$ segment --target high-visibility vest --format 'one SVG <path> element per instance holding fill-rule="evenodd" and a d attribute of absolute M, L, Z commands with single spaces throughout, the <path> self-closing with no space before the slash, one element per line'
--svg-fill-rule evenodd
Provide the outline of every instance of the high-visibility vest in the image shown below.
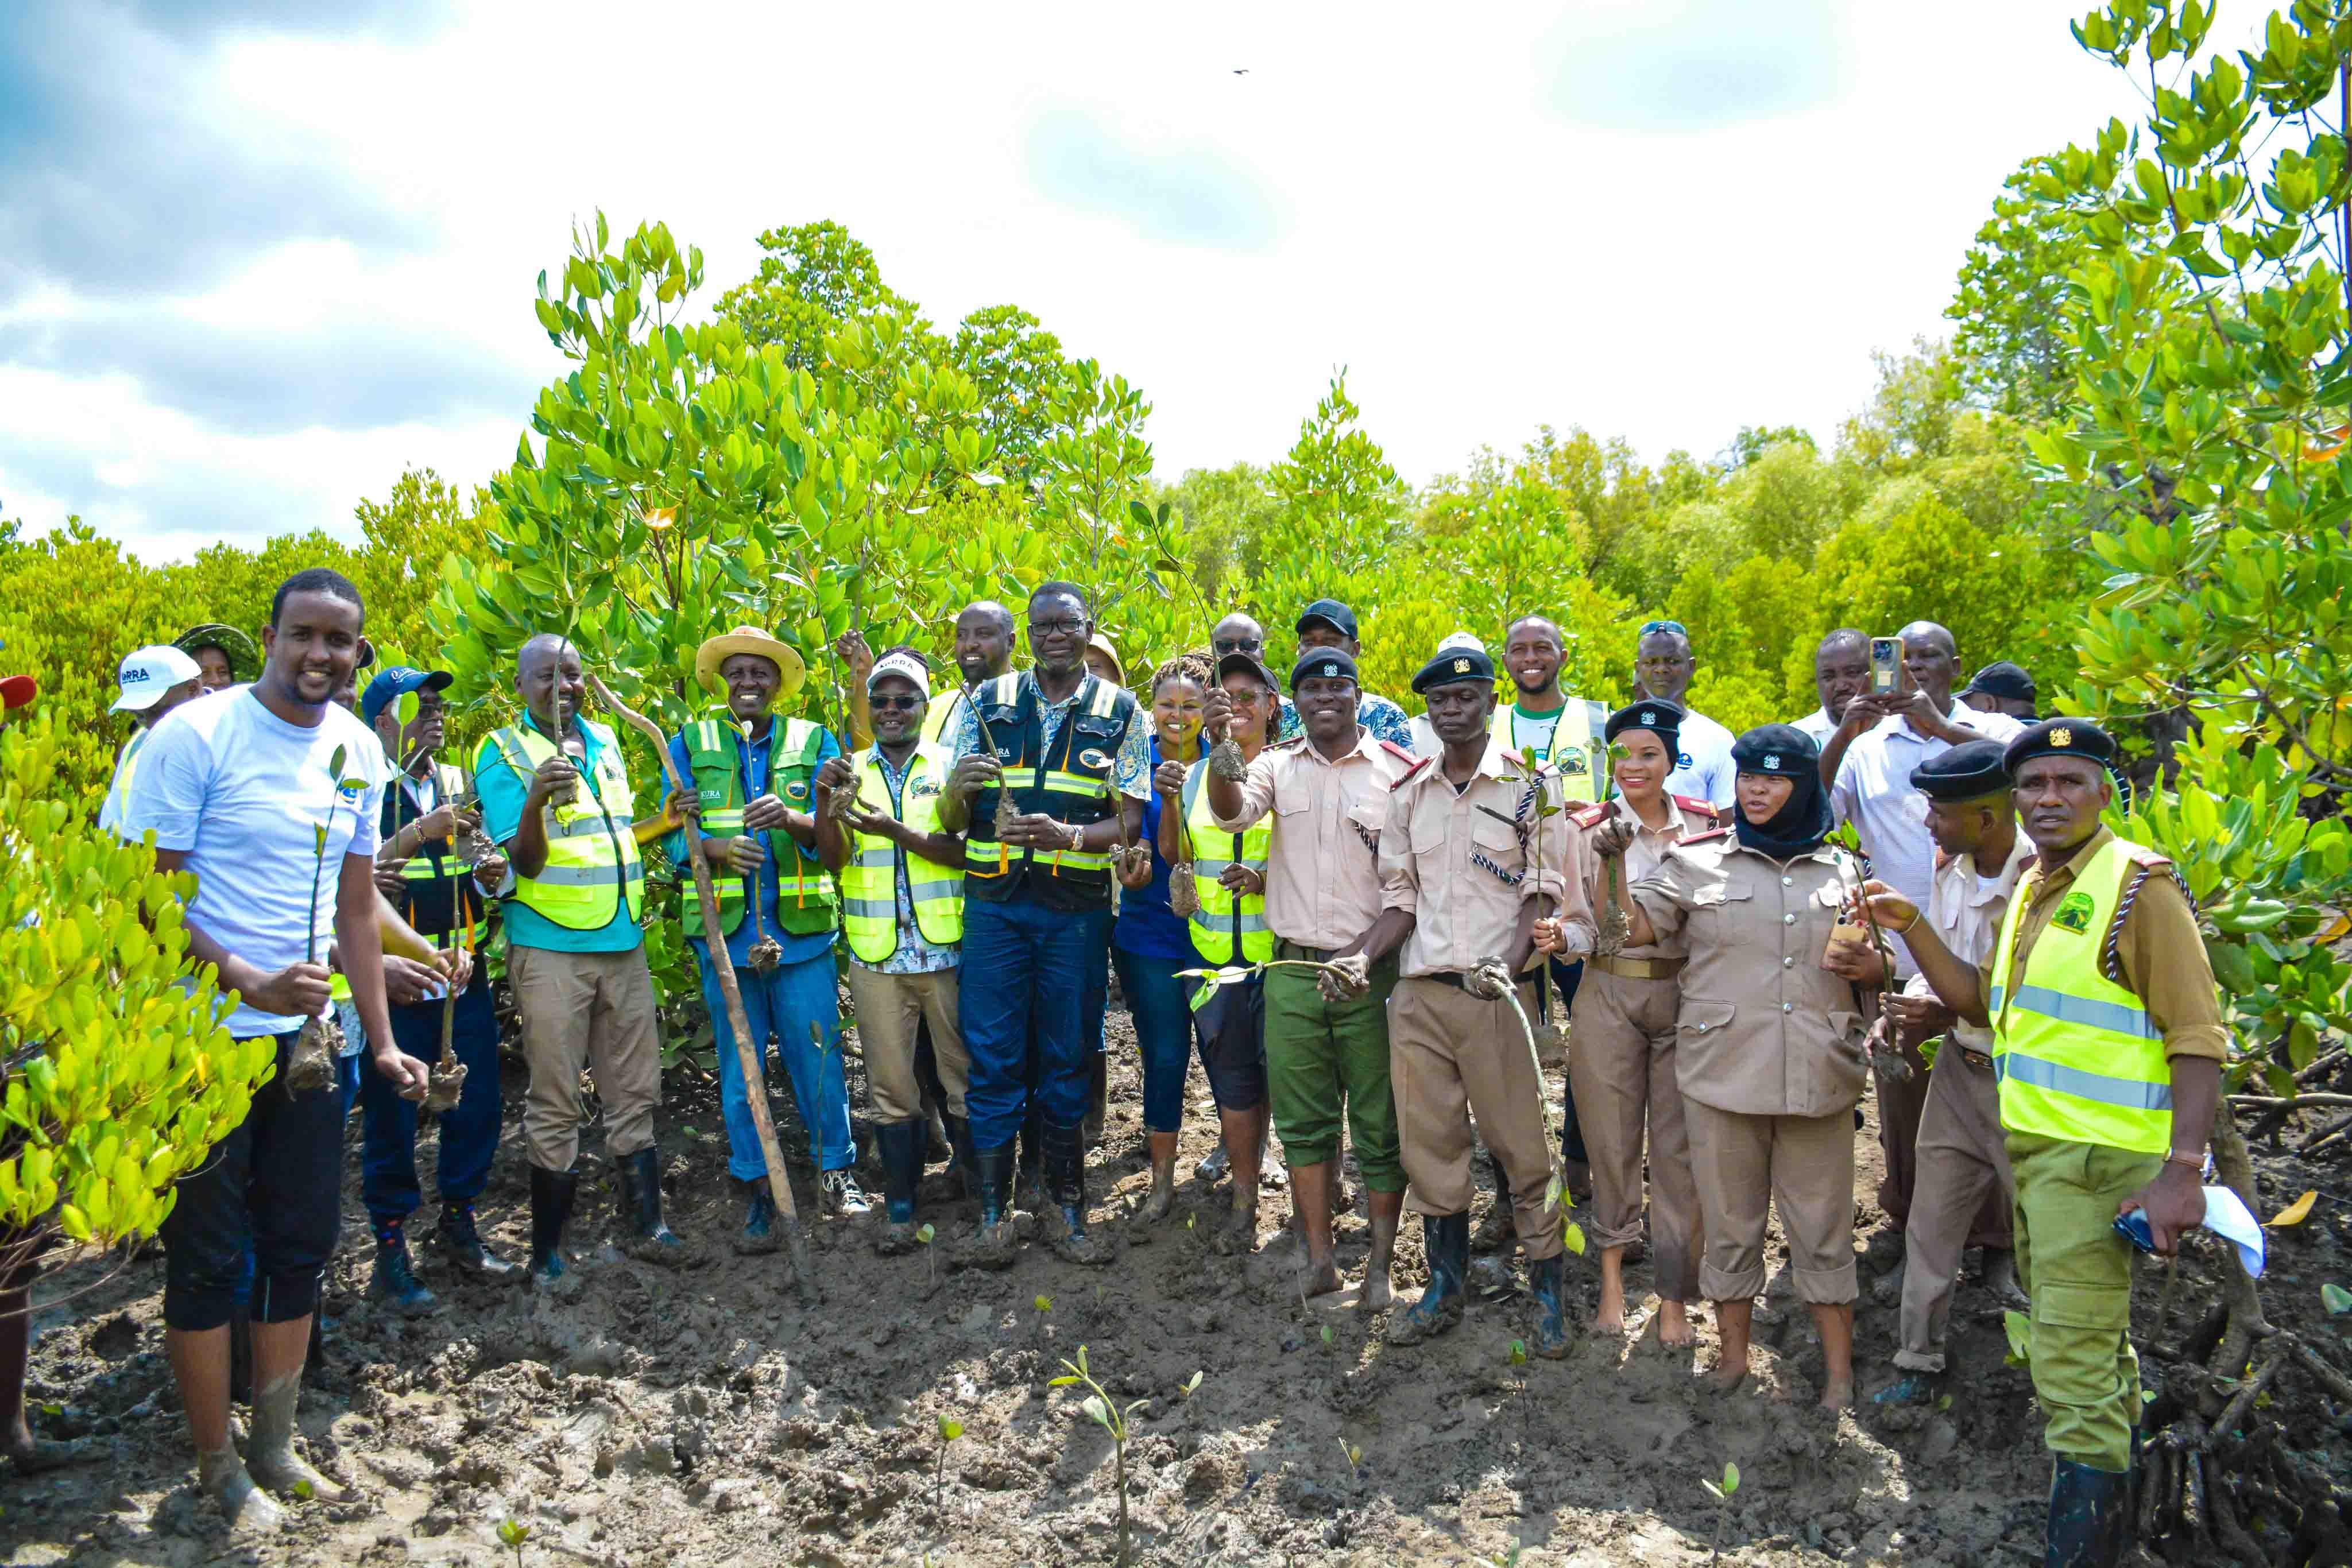
<path fill-rule="evenodd" d="M 1610 775 L 1607 767 L 1605 732 L 1609 711 L 1601 702 L 1569 697 L 1558 717 L 1547 759 L 1549 768 L 1565 781 L 1591 781 L 1595 795 L 1606 792 Z M 1490 737 L 1502 748 L 1517 757 L 1519 748 L 1514 734 L 1513 704 L 1498 704 L 1490 723 Z"/>
<path fill-rule="evenodd" d="M 2171 1148 L 2172 1093 L 2165 1043 L 2138 996 L 2105 977 L 2102 962 L 2109 934 L 2120 918 L 2125 890 L 2144 872 L 2160 873 L 2169 862 L 2157 852 L 2116 838 L 2102 847 L 2084 868 L 2027 955 L 2022 979 L 2011 986 L 2015 939 L 2032 899 L 2030 886 L 2020 886 L 2005 915 L 1989 988 L 2002 1125 L 2012 1132 L 2155 1155 Z"/>
<path fill-rule="evenodd" d="M 688 727 L 683 736 L 692 778 L 699 797 L 701 830 L 710 836 L 731 837 L 743 833 L 744 744 L 732 716 L 702 720 Z M 787 836 L 770 851 L 778 883 L 777 924 L 786 932 L 802 935 L 833 930 L 838 904 L 831 877 Z M 813 781 L 826 733 L 821 726 L 803 719 L 772 719 L 769 790 L 794 810 L 813 810 Z M 731 936 L 742 922 L 748 877 L 714 869 L 713 884 L 722 932 Z M 681 898 L 680 918 L 689 936 L 703 936 L 698 903 Z"/>
<path fill-rule="evenodd" d="M 941 947 L 961 943 L 962 929 L 962 865 L 943 865 L 910 852 L 882 834 L 850 833 L 850 859 L 841 873 L 843 932 L 850 950 L 862 961 L 877 965 L 889 959 L 898 946 L 896 892 L 898 867 L 904 861 L 917 926 L 925 940 Z M 919 741 L 901 783 L 901 801 L 894 806 L 879 755 L 870 748 L 860 764 L 859 801 L 868 812 L 895 818 L 920 835 L 940 831 L 939 804 L 950 768 L 944 746 Z"/>
<path fill-rule="evenodd" d="M 1264 963 L 1273 956 L 1274 938 L 1265 924 L 1264 893 L 1238 896 L 1220 881 L 1226 869 L 1237 861 L 1264 874 L 1270 848 L 1273 814 L 1264 815 L 1246 831 L 1238 834 L 1216 825 L 1203 785 L 1204 758 L 1188 769 L 1181 796 L 1192 850 L 1192 867 L 1198 906 L 1188 920 L 1195 949 L 1206 961 L 1218 966 Z"/>
<path fill-rule="evenodd" d="M 446 841 L 430 839 L 403 863 L 404 895 L 399 911 L 413 928 L 445 948 L 450 944 L 443 939 L 467 930 L 472 948 L 478 952 L 489 936 L 488 909 L 467 870 Z M 413 808 L 398 778 L 386 786 L 380 826 L 386 843 L 404 827 L 424 814 Z M 466 774 L 453 764 L 436 763 L 435 775 L 438 804 L 451 804 L 463 798 L 466 788 Z"/>
<path fill-rule="evenodd" d="M 557 925 L 574 930 L 601 930 L 625 910 L 632 923 L 641 922 L 645 892 L 644 872 L 633 828 L 635 803 L 617 738 L 590 720 L 576 717 L 573 722 L 602 747 L 594 768 L 583 769 L 571 804 L 547 806 L 547 862 L 535 877 L 516 874 L 509 896 Z M 559 747 L 535 727 L 520 722 L 491 734 L 478 755 L 476 770 L 500 761 L 526 781 Z"/>
<path fill-rule="evenodd" d="M 927 743 L 949 743 L 950 727 L 960 723 L 967 701 L 960 688 L 950 686 L 932 695 L 928 701 L 924 718 L 919 733 L 920 740 Z"/>
<path fill-rule="evenodd" d="M 974 694 L 1015 810 L 1081 826 L 1109 819 L 1119 810 L 1111 776 L 1120 747 L 1141 710 L 1132 693 L 1087 674 L 1049 753 L 1043 742 L 1042 706 L 1034 675 L 1024 671 L 993 679 Z M 995 838 L 994 814 L 1000 789 L 979 789 L 972 802 L 966 842 L 966 896 L 996 903 L 1025 892 L 1051 909 L 1072 911 L 1108 908 L 1111 899 L 1110 853 L 1026 847 L 1015 853 Z"/>
<path fill-rule="evenodd" d="M 119 836 L 127 836 L 124 831 L 131 807 L 137 760 L 141 751 L 152 734 L 152 726 L 140 724 L 121 748 L 108 794 L 101 804 L 100 823 Z"/>

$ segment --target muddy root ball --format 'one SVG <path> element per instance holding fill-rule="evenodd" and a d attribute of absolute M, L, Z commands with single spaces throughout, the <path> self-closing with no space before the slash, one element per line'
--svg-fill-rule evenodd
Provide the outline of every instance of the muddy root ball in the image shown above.
<path fill-rule="evenodd" d="M 1246 778 L 1247 767 L 1240 747 L 1237 743 L 1229 738 L 1216 743 L 1210 752 L 1208 762 L 1211 772 L 1217 778 L 1237 782 Z"/>
<path fill-rule="evenodd" d="M 289 1093 L 312 1092 L 331 1087 L 334 1081 L 334 1064 L 344 1042 L 343 1030 L 332 1019 L 309 1019 L 289 1051 L 284 1079 Z"/>
<path fill-rule="evenodd" d="M 782 953 L 781 946 L 772 935 L 761 937 L 751 946 L 747 955 L 748 967 L 755 973 L 763 975 L 772 972 L 781 964 Z"/>

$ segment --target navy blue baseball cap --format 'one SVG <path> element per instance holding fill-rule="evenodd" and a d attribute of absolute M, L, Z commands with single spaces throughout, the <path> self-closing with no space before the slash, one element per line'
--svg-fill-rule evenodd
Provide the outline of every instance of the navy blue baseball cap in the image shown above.
<path fill-rule="evenodd" d="M 1357 617 L 1348 605 L 1334 599 L 1323 598 L 1310 602 L 1299 615 L 1295 624 L 1295 631 L 1304 632 L 1311 622 L 1322 622 L 1350 640 L 1360 636 Z"/>
<path fill-rule="evenodd" d="M 422 671 L 409 666 L 400 665 L 387 668 L 373 678 L 362 694 L 359 713 L 363 722 L 373 727 L 378 716 L 385 706 L 401 697 L 422 690 L 441 691 L 452 685 L 455 676 L 445 671 Z"/>

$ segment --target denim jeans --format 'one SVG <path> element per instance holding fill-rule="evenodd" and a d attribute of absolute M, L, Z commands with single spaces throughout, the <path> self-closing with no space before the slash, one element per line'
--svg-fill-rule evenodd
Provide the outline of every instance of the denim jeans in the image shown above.
<path fill-rule="evenodd" d="M 748 1026 L 756 1043 L 764 1078 L 768 1039 L 774 1037 L 790 1082 L 796 1109 L 817 1153 L 820 1171 L 847 1168 L 856 1159 L 839 1037 L 840 1025 L 835 962 L 829 949 L 803 962 L 782 964 L 764 977 L 738 963 L 735 972 Z M 757 1180 L 767 1174 L 731 1026 L 713 969 L 697 945 L 703 994 L 714 1024 L 724 1120 L 730 1145 L 729 1174 L 740 1180 Z M 811 1040 L 811 1020 L 821 1026 L 823 1051 Z"/>
<path fill-rule="evenodd" d="M 1106 938 L 1110 911 L 1059 912 L 1019 897 L 1000 901 L 967 899 L 960 1014 L 972 1068 L 967 1103 L 975 1146 L 993 1149 L 1013 1141 L 1027 1109 L 1031 1092 L 1024 1085 L 1024 1065 L 1034 1016 L 1042 1061 L 1036 1094 L 1048 1123 L 1068 1128 L 1082 1124 L 1089 1101 L 1087 1058 L 1097 1043 L 1086 1037 L 1087 979 Z"/>
<path fill-rule="evenodd" d="M 480 977 L 457 998 L 451 1049 L 467 1071 L 457 1105 L 440 1116 L 436 1188 L 443 1204 L 471 1204 L 486 1186 L 499 1136 L 500 1113 L 497 1023 L 487 980 Z M 359 1094 L 362 1107 L 362 1197 L 372 1219 L 380 1223 L 403 1218 L 419 1207 L 421 1193 L 415 1155 L 419 1105 L 404 1098 L 371 1061 L 362 1065 Z M 433 1065 L 440 1057 L 441 1001 L 389 1008 L 394 1038 L 403 1053 Z"/>
<path fill-rule="evenodd" d="M 1181 1130 L 1187 1073 L 1192 1055 L 1192 1021 L 1184 982 L 1177 977 L 1178 969 L 1199 967 L 1199 960 L 1163 958 L 1113 949 L 1112 957 L 1133 1022 L 1143 1064 L 1143 1125 L 1149 1133 L 1173 1133 Z"/>

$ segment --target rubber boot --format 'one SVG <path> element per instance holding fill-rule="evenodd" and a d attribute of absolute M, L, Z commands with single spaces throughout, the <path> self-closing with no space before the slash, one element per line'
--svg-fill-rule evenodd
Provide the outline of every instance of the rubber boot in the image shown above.
<path fill-rule="evenodd" d="M 473 1279 L 491 1283 L 510 1283 L 520 1280 L 523 1270 L 488 1248 L 480 1238 L 472 1205 L 445 1200 L 433 1239 L 435 1248 L 455 1270 Z"/>
<path fill-rule="evenodd" d="M 631 1236 L 625 1250 L 643 1260 L 677 1267 L 687 1260 L 686 1242 L 667 1228 L 663 1218 L 656 1147 L 650 1145 L 618 1159 L 617 1169 L 621 1183 L 623 1219 Z"/>
<path fill-rule="evenodd" d="M 1536 1319 L 1528 1348 L 1538 1356 L 1556 1360 L 1567 1356 L 1570 1347 L 1565 1304 L 1565 1258 L 1561 1254 L 1530 1263 L 1528 1270 L 1530 1291 L 1536 1307 Z"/>
<path fill-rule="evenodd" d="M 1112 1249 L 1102 1239 L 1087 1234 L 1085 1222 L 1086 1198 L 1084 1176 L 1085 1148 L 1083 1125 L 1063 1127 L 1048 1124 L 1045 1131 L 1045 1174 L 1051 1201 L 1058 1211 L 1061 1224 L 1052 1242 L 1055 1252 L 1066 1261 L 1086 1266 L 1106 1265 L 1112 1260 Z"/>
<path fill-rule="evenodd" d="M 414 1316 L 431 1312 L 436 1303 L 434 1294 L 416 1279 L 409 1255 L 403 1225 L 379 1223 L 376 1232 L 377 1244 L 373 1270 L 366 1295 L 370 1301 L 386 1304 L 393 1311 L 404 1316 Z"/>
<path fill-rule="evenodd" d="M 1042 1111 L 1037 1108 L 1034 1096 L 1019 1134 L 1016 1183 L 1010 1196 L 1013 1208 L 1032 1214 L 1046 1207 L 1045 1179 L 1043 1175 L 1045 1130 Z"/>
<path fill-rule="evenodd" d="M 745 1201 L 745 1221 L 731 1245 L 739 1254 L 752 1255 L 772 1252 L 781 1245 L 782 1239 L 776 1228 L 777 1212 L 768 1178 L 764 1176 L 738 1182 Z"/>
<path fill-rule="evenodd" d="M 560 1173 L 532 1165 L 530 1168 L 531 1254 L 529 1270 L 533 1284 L 551 1284 L 564 1276 L 568 1266 L 562 1251 L 562 1236 L 572 1212 L 579 1181 L 578 1167 Z"/>
<path fill-rule="evenodd" d="M 1494 1201 L 1474 1233 L 1471 1243 L 1472 1250 L 1482 1255 L 1501 1252 L 1507 1260 L 1517 1241 L 1517 1228 L 1513 1211 L 1511 1186 L 1498 1161 L 1489 1153 L 1482 1153 L 1480 1160 L 1493 1179 Z"/>
<path fill-rule="evenodd" d="M 1089 1061 L 1089 1108 L 1084 1119 L 1084 1146 L 1090 1149 L 1100 1145 L 1103 1140 L 1108 1109 L 1108 1051 L 1097 1051 L 1091 1054 Z"/>
<path fill-rule="evenodd" d="M 901 1255 L 914 1248 L 916 1204 L 928 1134 L 927 1124 L 919 1119 L 875 1125 L 874 1137 L 882 1169 L 886 1213 L 876 1241 L 877 1253 L 883 1256 Z"/>
<path fill-rule="evenodd" d="M 1424 1244 L 1431 1275 L 1430 1283 L 1414 1305 L 1392 1320 L 1387 1332 L 1390 1343 L 1407 1346 L 1444 1333 L 1459 1323 L 1463 1315 L 1468 1262 L 1469 1220 L 1466 1213 L 1424 1216 Z"/>
<path fill-rule="evenodd" d="M 975 1267 L 998 1270 L 1010 1266 L 1016 1255 L 1016 1239 L 1011 1219 L 1015 1162 L 1015 1145 L 1009 1143 L 992 1148 L 973 1148 L 973 1160 L 977 1171 L 982 1214 L 979 1234 L 966 1253 L 966 1260 Z"/>
<path fill-rule="evenodd" d="M 2134 1534 L 2128 1508 L 2131 1490 L 2131 1475 L 2106 1472 L 2062 1457 L 2054 1459 L 2047 1526 L 2045 1568 L 2118 1568 Z"/>
<path fill-rule="evenodd" d="M 950 1144 L 954 1152 L 954 1166 L 965 1199 L 975 1200 L 980 1197 L 980 1180 L 974 1155 L 969 1118 L 941 1113 Z"/>

